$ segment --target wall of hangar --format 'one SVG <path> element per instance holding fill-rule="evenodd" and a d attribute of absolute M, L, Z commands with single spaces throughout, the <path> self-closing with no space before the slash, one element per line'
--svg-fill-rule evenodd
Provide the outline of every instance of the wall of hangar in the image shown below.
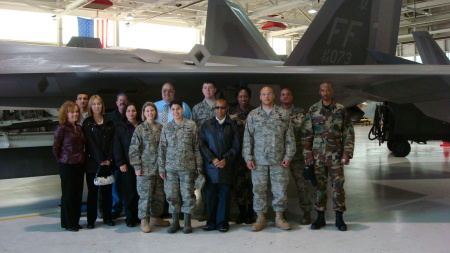
<path fill-rule="evenodd" d="M 144 23 L 133 26 L 128 26 L 123 22 L 100 20 L 94 19 L 95 29 L 94 37 L 101 38 L 102 35 L 108 42 L 107 46 L 116 46 L 128 48 L 141 48 L 161 51 L 182 52 L 189 52 L 194 45 L 199 42 L 199 29 L 158 25 Z M 51 45 L 64 45 L 69 41 L 71 37 L 79 35 L 77 17 L 73 16 L 65 16 L 59 20 L 55 20 L 50 13 L 40 13 L 20 11 L 0 10 L 0 21 L 2 25 L 0 27 L 0 40 L 18 41 L 36 44 Z"/>
<path fill-rule="evenodd" d="M 422 63 L 419 53 L 415 45 L 415 43 L 401 43 L 397 45 L 397 56 L 402 57 L 406 59 Z M 439 40 L 435 40 L 440 47 L 446 54 L 449 59 L 450 59 L 450 39 L 443 39 Z"/>

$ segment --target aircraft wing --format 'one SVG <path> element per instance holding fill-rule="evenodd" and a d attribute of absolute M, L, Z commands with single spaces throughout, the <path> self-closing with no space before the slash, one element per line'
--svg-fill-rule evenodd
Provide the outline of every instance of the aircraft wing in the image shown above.
<path fill-rule="evenodd" d="M 307 108 L 318 99 L 317 85 L 326 80 L 334 81 L 336 88 L 336 100 L 347 106 L 352 106 L 366 99 L 404 103 L 446 100 L 449 96 L 450 88 L 448 84 L 434 80 L 441 76 L 449 76 L 450 66 L 422 65 L 358 65 L 350 66 L 257 66 L 237 66 L 229 64 L 210 66 L 200 66 L 185 64 L 186 61 L 190 61 L 189 55 L 161 55 L 161 60 L 157 63 L 145 62 L 136 55 L 129 51 L 37 46 L 20 44 L 0 41 L 0 106 L 36 107 L 57 108 L 67 99 L 73 99 L 76 94 L 83 91 L 88 93 L 114 97 L 118 92 L 126 92 L 140 102 L 148 100 L 155 101 L 160 99 L 160 86 L 168 80 L 177 84 L 177 95 L 192 105 L 202 100 L 200 86 L 204 80 L 214 79 L 220 89 L 241 84 L 275 84 L 293 89 L 302 107 Z M 422 82 L 434 79 L 425 86 Z"/>

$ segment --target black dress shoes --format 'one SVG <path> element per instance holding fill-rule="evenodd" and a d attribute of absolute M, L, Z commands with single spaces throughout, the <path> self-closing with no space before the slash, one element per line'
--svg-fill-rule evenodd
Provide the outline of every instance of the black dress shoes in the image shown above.
<path fill-rule="evenodd" d="M 119 218 L 119 214 L 115 212 L 112 212 L 111 215 L 112 219 L 115 219 Z"/>
<path fill-rule="evenodd" d="M 111 220 L 107 221 L 104 221 L 104 225 L 105 224 L 109 226 L 115 226 L 115 222 Z"/>
<path fill-rule="evenodd" d="M 96 226 L 92 223 L 93 224 L 88 223 L 87 228 L 88 229 L 94 229 L 95 227 Z"/>
<path fill-rule="evenodd" d="M 66 228 L 66 231 L 74 232 L 78 232 L 80 230 L 76 227 L 72 227 L 70 228 Z"/>
<path fill-rule="evenodd" d="M 130 227 L 135 227 L 135 223 L 134 222 L 130 222 L 125 224 L 127 225 L 125 226 Z"/>
<path fill-rule="evenodd" d="M 77 227 L 79 229 L 83 229 L 83 226 L 82 226 L 78 224 Z"/>
<path fill-rule="evenodd" d="M 213 229 L 205 225 L 205 226 L 202 227 L 202 230 L 205 231 L 212 231 Z"/>

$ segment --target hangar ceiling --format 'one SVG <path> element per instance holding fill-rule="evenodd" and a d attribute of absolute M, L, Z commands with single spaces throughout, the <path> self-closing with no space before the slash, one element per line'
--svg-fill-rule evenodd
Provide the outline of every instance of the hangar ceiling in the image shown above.
<path fill-rule="evenodd" d="M 89 18 L 98 18 L 129 22 L 129 26 L 144 22 L 149 23 L 198 28 L 204 31 L 206 16 L 207 0 L 137 0 L 133 1 L 123 0 L 25 0 L 21 1 L 11 0 L 0 0 L 0 8 L 5 9 L 52 13 L 56 19 L 66 15 L 70 15 Z M 230 0 L 242 6 L 256 26 L 263 32 L 266 37 L 283 37 L 298 40 L 316 15 L 308 12 L 312 8 L 319 10 L 326 0 Z M 407 42 L 412 41 L 411 31 L 422 30 L 430 31 L 435 38 L 450 38 L 450 0 L 403 0 L 400 27 L 399 42 Z M 268 21 L 284 23 L 285 29 L 275 31 L 263 30 L 262 27 Z M 92 4 L 92 2 L 109 2 L 113 5 L 103 10 L 84 8 L 85 4 Z"/>

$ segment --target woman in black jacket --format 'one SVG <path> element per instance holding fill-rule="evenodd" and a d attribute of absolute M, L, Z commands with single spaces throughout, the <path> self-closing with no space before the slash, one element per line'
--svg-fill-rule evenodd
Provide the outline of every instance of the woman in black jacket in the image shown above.
<path fill-rule="evenodd" d="M 124 209 L 126 217 L 126 223 L 128 227 L 134 227 L 136 222 L 141 222 L 138 218 L 138 209 L 137 209 L 139 197 L 137 193 L 136 181 L 136 177 L 134 169 L 130 164 L 129 155 L 128 156 L 131 140 L 134 132 L 137 126 L 141 123 L 137 118 L 137 109 L 134 104 L 130 104 L 125 107 L 124 118 L 116 128 L 113 149 L 114 162 L 118 168 L 120 168 L 121 173 L 119 173 L 119 182 L 121 182 L 121 192 L 124 204 Z"/>
<path fill-rule="evenodd" d="M 111 210 L 112 204 L 112 185 L 96 186 L 94 183 L 95 176 L 100 166 L 108 168 L 112 159 L 112 153 L 114 133 L 114 122 L 109 116 L 105 114 L 105 107 L 102 99 L 99 95 L 95 95 L 90 98 L 88 105 L 88 111 L 90 116 L 83 121 L 83 131 L 86 138 L 86 178 L 88 189 L 87 212 L 88 229 L 92 229 L 97 218 L 97 207 L 98 195 L 101 195 L 102 200 L 103 222 L 109 226 L 114 226 L 115 224 L 112 220 Z M 113 171 L 102 171 L 102 173 L 108 173 Z"/>

